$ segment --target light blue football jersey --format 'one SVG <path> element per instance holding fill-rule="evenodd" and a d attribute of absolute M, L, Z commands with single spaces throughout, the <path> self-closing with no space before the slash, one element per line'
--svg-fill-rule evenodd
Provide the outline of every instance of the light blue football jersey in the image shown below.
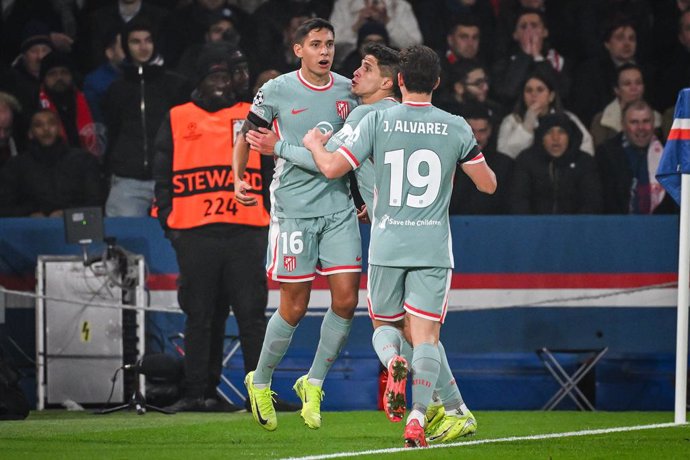
<path fill-rule="evenodd" d="M 348 115 L 357 105 L 357 100 L 351 92 L 351 81 L 337 74 L 331 73 L 330 83 L 320 87 L 315 86 L 306 81 L 299 70 L 278 77 L 265 83 L 255 97 L 250 110 L 269 124 L 279 137 L 289 144 L 302 146 L 302 137 L 312 128 L 317 127 L 324 131 L 339 131 Z M 272 184 L 270 188 L 273 214 L 279 217 L 292 218 L 317 217 L 334 213 L 352 206 L 347 180 L 328 180 L 319 173 L 302 168 L 282 158 L 277 158 Z"/>
<path fill-rule="evenodd" d="M 454 264 L 448 209 L 458 162 L 479 162 L 484 161 L 470 127 L 463 118 L 450 114 L 427 103 L 404 103 L 388 109 L 369 113 L 358 125 L 343 145 L 337 150 L 356 168 L 373 156 L 375 178 L 374 201 L 369 259 L 369 264 L 402 267 L 445 267 L 452 268 Z"/>
<path fill-rule="evenodd" d="M 361 104 L 350 113 L 341 129 L 330 138 L 326 146 L 327 151 L 333 152 L 345 142 L 365 115 L 373 111 L 386 109 L 398 105 L 398 101 L 392 97 L 387 97 L 370 104 Z M 282 141 L 277 141 L 275 148 L 277 156 L 285 159 L 299 166 L 312 171 L 319 171 L 309 150 L 304 147 L 289 144 Z M 370 213 L 373 208 L 374 169 L 372 161 L 365 161 L 355 170 L 359 191 Z"/>

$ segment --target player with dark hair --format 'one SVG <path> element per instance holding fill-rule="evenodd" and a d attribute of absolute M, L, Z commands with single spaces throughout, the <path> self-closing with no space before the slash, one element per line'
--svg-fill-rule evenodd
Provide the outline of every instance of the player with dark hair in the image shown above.
<path fill-rule="evenodd" d="M 432 92 L 439 84 L 440 65 L 438 56 L 427 46 L 413 46 L 402 51 L 398 79 L 404 103 L 387 110 L 372 112 L 363 119 L 344 145 L 335 150 L 340 155 L 333 155 L 323 147 L 324 135 L 313 128 L 304 138 L 304 145 L 311 150 L 316 164 L 327 178 L 337 178 L 358 167 L 376 152 L 374 159 L 376 197 L 372 217 L 368 295 L 371 318 L 398 326 L 404 321 L 408 337 L 414 348 L 410 367 L 412 372 L 412 410 L 407 419 L 404 436 L 406 447 L 427 446 L 425 433 L 426 411 L 443 366 L 445 354 L 438 346 L 440 327 L 445 318 L 453 264 L 454 266 L 448 212 L 452 179 L 457 163 L 482 192 L 493 193 L 496 188 L 495 175 L 485 162 L 470 128 L 462 118 L 447 113 L 431 105 Z M 403 384 L 398 389 L 404 392 L 408 363 L 400 354 L 400 329 L 397 334 L 391 334 L 388 343 L 392 356 L 390 368 L 395 370 Z M 445 414 L 474 424 L 474 419 L 459 413 Z"/>
<path fill-rule="evenodd" d="M 257 369 L 248 373 L 245 380 L 255 421 L 270 432 L 278 427 L 270 385 L 274 370 L 286 352 L 295 330 L 307 310 L 312 281 L 317 273 L 327 275 L 333 303 L 322 321 L 320 340 L 309 373 L 299 378 L 294 387 L 303 404 L 301 415 L 309 428 L 316 429 L 321 426 L 320 404 L 323 397 L 322 385 L 327 373 L 347 339 L 358 300 L 359 276 L 361 269 L 361 242 L 347 180 L 332 181 L 278 157 L 271 189 L 272 211 L 266 272 L 272 280 L 280 282 L 280 306 L 269 321 Z M 244 135 L 250 130 L 272 127 L 276 134 L 287 143 L 299 145 L 304 134 L 315 127 L 328 131 L 339 131 L 350 111 L 358 104 L 352 93 L 350 80 L 331 72 L 334 54 L 334 26 L 321 18 L 306 20 L 296 31 L 293 50 L 302 63 L 299 70 L 279 76 L 263 85 L 256 95 L 234 150 L 235 197 L 239 203 L 250 206 L 257 203 L 254 192 L 245 176 L 245 169 L 249 148 Z"/>

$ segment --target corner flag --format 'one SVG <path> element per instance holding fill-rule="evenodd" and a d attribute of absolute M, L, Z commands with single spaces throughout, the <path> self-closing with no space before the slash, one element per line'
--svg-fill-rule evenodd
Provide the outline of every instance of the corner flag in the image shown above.
<path fill-rule="evenodd" d="M 675 423 L 682 424 L 686 422 L 688 349 L 688 334 L 690 295 L 690 286 L 688 282 L 690 278 L 690 89 L 683 89 L 679 94 L 675 109 L 674 120 L 656 175 L 659 182 L 680 206 L 679 253 L 676 350 L 676 367 L 674 417 Z"/>
<path fill-rule="evenodd" d="M 673 124 L 668 137 L 656 174 L 658 181 L 680 206 L 681 186 L 681 174 L 690 174 L 690 88 L 682 89 L 679 94 L 676 105 Z"/>

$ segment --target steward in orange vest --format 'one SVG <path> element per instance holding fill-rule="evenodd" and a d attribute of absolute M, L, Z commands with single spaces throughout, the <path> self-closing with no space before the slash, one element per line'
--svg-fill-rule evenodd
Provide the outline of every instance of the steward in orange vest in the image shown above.
<path fill-rule="evenodd" d="M 154 165 L 155 194 L 159 220 L 175 251 L 180 273 L 178 281 L 178 302 L 185 315 L 185 377 L 182 398 L 167 409 L 174 411 L 230 411 L 241 409 L 217 397 L 216 388 L 220 383 L 225 335 L 225 325 L 231 305 L 237 322 L 246 372 L 253 370 L 257 365 L 266 327 L 267 283 L 263 264 L 267 247 L 269 215 L 264 205 L 249 207 L 235 204 L 232 164 L 234 139 L 248 113 L 250 104 L 235 101 L 232 76 L 242 54 L 235 49 L 233 53 L 221 45 L 209 44 L 204 47 L 198 62 L 196 88 L 192 94 L 192 102 L 174 107 L 170 110 L 157 135 Z M 260 155 L 255 151 L 250 157 L 245 178 L 253 184 L 259 203 L 263 205 L 261 163 Z"/>

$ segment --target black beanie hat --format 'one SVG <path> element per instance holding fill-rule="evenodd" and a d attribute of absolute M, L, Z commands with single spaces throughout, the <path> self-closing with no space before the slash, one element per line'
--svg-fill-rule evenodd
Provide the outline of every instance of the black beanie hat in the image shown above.
<path fill-rule="evenodd" d="M 72 60 L 69 55 L 58 51 L 53 51 L 45 56 L 41 61 L 40 71 L 39 78 L 42 83 L 48 71 L 54 68 L 59 67 L 65 67 L 70 70 L 70 72 L 74 73 L 74 69 Z"/>
<path fill-rule="evenodd" d="M 50 28 L 43 22 L 36 20 L 30 20 L 24 27 L 22 33 L 22 39 L 20 47 L 20 51 L 23 53 L 35 45 L 40 44 L 44 44 L 53 49 L 53 44 L 50 38 Z"/>
<path fill-rule="evenodd" d="M 197 60 L 194 78 L 195 86 L 198 86 L 207 76 L 217 72 L 223 72 L 231 73 L 232 67 L 230 58 L 229 47 L 221 43 L 209 43 L 204 46 Z"/>
<path fill-rule="evenodd" d="M 357 47 L 361 46 L 365 38 L 370 35 L 379 35 L 384 38 L 384 42 L 387 46 L 390 44 L 390 40 L 388 32 L 384 24 L 380 22 L 372 20 L 368 20 L 360 28 L 358 31 Z"/>

